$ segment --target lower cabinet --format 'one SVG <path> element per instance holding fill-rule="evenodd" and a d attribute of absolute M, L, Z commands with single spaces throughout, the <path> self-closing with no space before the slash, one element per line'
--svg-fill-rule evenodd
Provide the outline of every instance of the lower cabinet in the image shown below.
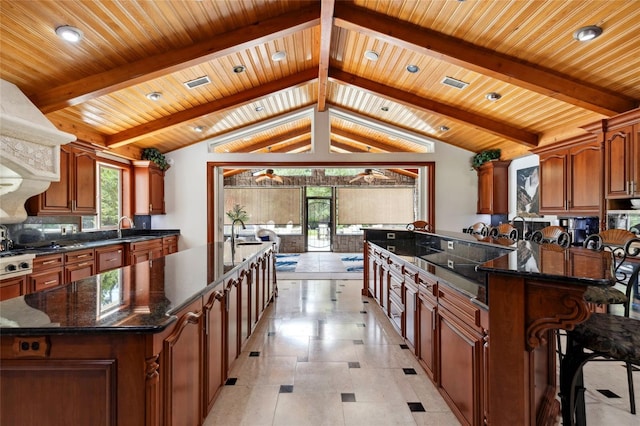
<path fill-rule="evenodd" d="M 125 266 L 124 247 L 122 243 L 108 246 L 95 249 L 95 257 L 96 273 L 99 273 L 113 269 L 119 268 Z"/>
<path fill-rule="evenodd" d="M 226 359 L 225 373 L 227 375 L 240 352 L 240 322 L 239 318 L 240 296 L 240 282 L 237 276 L 231 276 L 225 283 L 225 301 L 226 311 L 225 322 L 226 336 L 225 347 L 227 348 Z"/>
<path fill-rule="evenodd" d="M 203 376 L 204 380 L 203 389 L 203 395 L 204 405 L 203 418 L 210 411 L 221 388 L 224 384 L 226 378 L 226 374 L 224 366 L 224 318 L 225 314 L 224 293 L 222 290 L 213 290 L 203 295 L 204 346 L 203 351 L 204 367 Z"/>
<path fill-rule="evenodd" d="M 65 260 L 65 282 L 70 282 L 79 280 L 94 275 L 94 258 L 95 254 L 94 249 L 87 249 L 83 250 L 79 250 L 70 252 L 64 254 Z"/>
<path fill-rule="evenodd" d="M 0 301 L 1 301 L 16 297 L 26 294 L 27 290 L 27 277 L 23 275 L 17 277 L 0 280 Z"/>
<path fill-rule="evenodd" d="M 418 345 L 416 349 L 416 353 L 421 364 L 430 378 L 436 383 L 438 379 L 435 368 L 437 356 L 436 350 L 437 332 L 436 324 L 437 304 L 437 282 L 423 274 L 419 274 L 418 320 Z"/>
<path fill-rule="evenodd" d="M 29 293 L 47 289 L 65 284 L 64 261 L 63 253 L 56 254 L 36 257 L 33 262 L 33 268 L 32 272 L 29 276 L 28 289 Z"/>
<path fill-rule="evenodd" d="M 157 238 L 157 239 L 135 242 L 129 244 L 129 258 L 128 265 L 135 264 L 142 262 L 155 259 L 163 256 L 163 243 L 162 238 Z"/>

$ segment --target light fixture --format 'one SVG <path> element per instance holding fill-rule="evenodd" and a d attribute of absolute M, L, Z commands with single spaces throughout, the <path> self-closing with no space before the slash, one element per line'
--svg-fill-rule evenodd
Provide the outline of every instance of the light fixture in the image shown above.
<path fill-rule="evenodd" d="M 56 27 L 55 32 L 58 36 L 64 40 L 69 42 L 76 43 L 80 41 L 83 37 L 83 32 L 79 29 L 75 27 L 67 25 Z"/>
<path fill-rule="evenodd" d="M 498 93 L 494 92 L 490 92 L 485 95 L 485 98 L 490 101 L 493 102 L 497 101 L 498 100 L 503 96 Z"/>
<path fill-rule="evenodd" d="M 272 60 L 276 62 L 284 60 L 286 57 L 286 52 L 284 51 L 278 51 L 274 53 L 273 53 L 271 57 Z"/>
<path fill-rule="evenodd" d="M 439 127 L 439 130 L 442 132 L 446 132 L 450 130 L 451 129 L 447 126 L 443 125 Z"/>
<path fill-rule="evenodd" d="M 262 106 L 257 106 L 256 108 L 255 106 L 255 111 L 258 112 L 263 111 L 264 109 L 264 107 Z"/>
<path fill-rule="evenodd" d="M 371 61 L 377 61 L 379 57 L 379 54 L 376 52 L 372 50 L 367 50 L 366 52 L 365 50 L 364 57 L 367 59 Z"/>
<path fill-rule="evenodd" d="M 233 72 L 238 74 L 244 72 L 246 69 L 247 68 L 243 65 L 237 65 L 233 67 Z"/>
<path fill-rule="evenodd" d="M 583 42 L 589 41 L 594 39 L 601 35 L 603 31 L 601 27 L 594 25 L 582 27 L 575 31 L 573 35 L 574 39 L 578 41 Z"/>
<path fill-rule="evenodd" d="M 417 65 L 411 64 L 409 65 L 407 65 L 406 70 L 410 73 L 416 73 L 419 71 L 419 67 Z"/>
<path fill-rule="evenodd" d="M 380 108 L 382 110 L 380 111 L 387 112 L 389 111 L 389 107 L 385 106 L 384 106 Z"/>
<path fill-rule="evenodd" d="M 193 127 L 193 131 L 198 133 L 202 133 L 205 129 L 205 127 L 200 125 L 201 126 L 197 126 Z"/>
<path fill-rule="evenodd" d="M 145 95 L 148 99 L 153 101 L 157 101 L 162 98 L 162 93 L 158 92 L 150 92 Z"/>

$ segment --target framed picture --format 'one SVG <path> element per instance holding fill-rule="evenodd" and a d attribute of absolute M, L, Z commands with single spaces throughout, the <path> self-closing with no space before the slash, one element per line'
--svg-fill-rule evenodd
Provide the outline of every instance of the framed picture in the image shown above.
<path fill-rule="evenodd" d="M 517 200 L 516 204 L 517 210 L 517 214 L 524 217 L 539 217 L 539 166 L 526 168 L 517 170 L 516 175 L 517 184 L 516 193 Z"/>

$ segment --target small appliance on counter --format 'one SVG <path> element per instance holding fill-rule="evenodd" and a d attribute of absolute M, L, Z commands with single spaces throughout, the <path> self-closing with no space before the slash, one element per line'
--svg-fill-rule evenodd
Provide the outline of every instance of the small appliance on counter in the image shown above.
<path fill-rule="evenodd" d="M 611 210 L 607 212 L 607 225 L 608 229 L 620 229 L 631 230 L 631 228 L 640 228 L 640 210 Z"/>
<path fill-rule="evenodd" d="M 586 238 L 590 235 L 599 233 L 599 217 L 559 217 L 559 225 L 566 229 L 571 236 L 572 245 L 577 246 L 581 246 Z"/>

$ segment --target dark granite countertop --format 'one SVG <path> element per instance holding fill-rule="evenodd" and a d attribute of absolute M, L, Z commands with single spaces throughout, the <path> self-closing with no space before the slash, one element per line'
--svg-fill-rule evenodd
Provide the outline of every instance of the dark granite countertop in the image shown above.
<path fill-rule="evenodd" d="M 441 231 L 434 233 L 401 231 L 396 229 L 383 230 L 375 229 L 383 233 L 374 232 L 371 236 L 367 235 L 367 240 L 386 249 L 392 248 L 395 254 L 435 276 L 439 280 L 468 296 L 481 305 L 486 307 L 489 303 L 486 285 L 488 273 L 504 274 L 550 281 L 587 285 L 611 285 L 615 282 L 613 271 L 613 259 L 610 252 L 602 252 L 576 247 L 566 249 L 550 244 L 539 244 L 529 241 L 515 241 L 483 237 L 460 233 Z M 395 238 L 391 240 L 381 238 L 386 231 L 395 232 Z"/>
<path fill-rule="evenodd" d="M 19 335 L 79 333 L 152 333 L 162 330 L 177 319 L 173 314 L 211 289 L 222 289 L 225 280 L 247 265 L 253 258 L 272 246 L 267 242 L 251 245 L 241 245 L 232 253 L 229 242 L 211 244 L 186 250 L 156 259 L 109 271 L 56 288 L 26 295 L 0 302 L 0 335 Z"/>

